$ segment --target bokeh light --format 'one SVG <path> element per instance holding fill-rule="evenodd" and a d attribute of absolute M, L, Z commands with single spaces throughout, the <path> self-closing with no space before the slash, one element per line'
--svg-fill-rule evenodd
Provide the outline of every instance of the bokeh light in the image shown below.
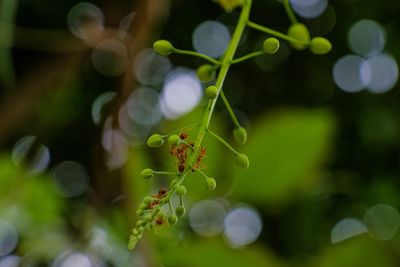
<path fill-rule="evenodd" d="M 90 44 L 94 44 L 98 40 L 102 33 L 104 29 L 104 17 L 102 11 L 95 5 L 91 3 L 85 2 L 81 2 L 76 5 L 72 7 L 68 13 L 67 18 L 69 29 L 73 35 L 89 43 Z"/>
<path fill-rule="evenodd" d="M 162 111 L 165 117 L 169 119 L 175 119 L 185 114 L 193 109 L 197 106 L 201 99 L 202 95 L 202 87 L 200 82 L 197 78 L 194 72 L 188 69 L 182 68 L 178 68 L 173 71 L 166 77 L 162 93 L 160 102 Z"/>
<path fill-rule="evenodd" d="M 172 70 L 172 66 L 168 57 L 164 57 L 156 54 L 152 49 L 143 49 L 138 55 L 135 60 L 134 68 L 135 74 L 137 79 L 141 85 L 150 86 L 156 86 L 162 84 L 166 75 Z"/>
<path fill-rule="evenodd" d="M 304 18 L 314 18 L 320 16 L 326 9 L 328 5 L 328 0 L 290 0 L 290 2 L 294 11 L 300 16 Z"/>
<path fill-rule="evenodd" d="M 56 165 L 53 171 L 52 175 L 52 179 L 57 188 L 62 195 L 66 197 L 74 197 L 78 196 L 82 194 L 87 190 L 89 183 L 89 179 L 88 174 L 85 168 L 80 164 L 76 162 L 72 161 L 65 161 Z"/>
<path fill-rule="evenodd" d="M 370 56 L 375 55 L 383 51 L 385 44 L 386 39 L 385 36 L 385 32 L 382 26 L 376 22 L 371 20 L 361 20 L 352 26 L 348 33 L 348 40 L 349 46 L 353 52 L 362 56 Z"/>
<path fill-rule="evenodd" d="M 215 58 L 220 57 L 225 51 L 230 41 L 231 37 L 230 33 L 227 27 L 219 22 L 215 21 L 204 21 L 194 30 L 192 38 L 193 47 L 197 52 L 202 53 Z"/>
<path fill-rule="evenodd" d="M 0 258 L 0 267 L 19 267 L 21 263 L 21 258 L 18 256 L 11 255 L 9 256 L 5 256 L 7 257 Z"/>
<path fill-rule="evenodd" d="M 52 265 L 52 267 L 94 267 L 91 260 L 89 256 L 85 254 L 76 252 L 64 252 L 56 258 L 56 259 Z"/>
<path fill-rule="evenodd" d="M 119 26 L 118 30 L 119 36 L 122 40 L 125 38 L 129 31 L 130 25 L 132 24 L 135 14 L 135 12 L 131 12 L 122 19 Z"/>
<path fill-rule="evenodd" d="M 91 60 L 94 67 L 99 73 L 105 76 L 110 77 L 121 75 L 127 69 L 128 65 L 128 54 L 126 46 L 121 42 L 114 39 L 105 39 L 96 45 L 92 52 Z"/>
<path fill-rule="evenodd" d="M 204 200 L 193 205 L 189 212 L 189 217 L 190 227 L 199 235 L 208 237 L 218 235 L 223 232 L 223 228 L 225 213 L 225 209 L 223 205 L 219 202 L 214 200 Z"/>
<path fill-rule="evenodd" d="M 367 90 L 373 93 L 382 93 L 386 92 L 394 87 L 397 82 L 398 78 L 398 66 L 396 61 L 390 56 L 386 54 L 378 54 L 367 59 L 367 62 L 371 71 L 371 76 L 367 86 Z"/>
<path fill-rule="evenodd" d="M 133 121 L 139 124 L 144 125 L 152 126 L 158 123 L 162 117 L 162 113 L 159 104 L 159 94 L 155 91 L 151 89 L 142 87 L 134 91 L 129 97 L 127 101 L 126 106 L 128 114 Z"/>
<path fill-rule="evenodd" d="M 354 55 L 346 55 L 338 60 L 335 64 L 333 70 L 333 74 L 334 80 L 338 87 L 347 92 L 353 93 L 358 92 L 365 88 L 368 84 L 371 78 L 371 70 L 369 65 L 367 61 L 361 57 Z"/>
<path fill-rule="evenodd" d="M 102 144 L 104 149 L 108 152 L 106 162 L 107 166 L 111 168 L 118 168 L 122 167 L 125 163 L 127 159 L 128 155 L 128 143 L 123 134 L 119 130 L 113 129 L 108 129 L 104 131 L 102 138 Z"/>
<path fill-rule="evenodd" d="M 369 234 L 374 238 L 378 240 L 389 240 L 393 238 L 397 232 L 400 225 L 400 215 L 397 209 L 389 205 L 385 204 L 377 204 L 369 209 L 365 214 L 363 220 L 366 225 L 368 229 Z"/>
<path fill-rule="evenodd" d="M 32 174 L 40 173 L 46 170 L 50 162 L 50 153 L 48 148 L 44 145 L 37 142 L 37 137 L 33 136 L 25 136 L 16 142 L 12 150 L 12 160 L 16 166 L 20 166 L 24 165 L 28 172 Z"/>
<path fill-rule="evenodd" d="M 111 102 L 115 97 L 117 94 L 114 92 L 104 92 L 96 98 L 92 105 L 91 115 L 93 120 L 96 125 L 99 125 L 103 119 L 103 110 L 104 106 Z"/>
<path fill-rule="evenodd" d="M 337 223 L 333 228 L 331 232 L 331 241 L 333 244 L 338 243 L 345 240 L 358 235 L 368 232 L 367 228 L 364 223 L 357 219 L 353 218 L 345 218 Z"/>
<path fill-rule="evenodd" d="M 262 230 L 262 221 L 260 215 L 254 209 L 247 207 L 240 207 L 231 210 L 226 216 L 224 222 L 224 235 L 229 244 L 233 247 L 239 247 L 247 245 L 252 243 L 257 240 Z"/>
<path fill-rule="evenodd" d="M 0 220 L 0 257 L 2 257 L 13 252 L 17 245 L 18 244 L 19 236 L 18 232 L 14 225 L 6 221 Z"/>

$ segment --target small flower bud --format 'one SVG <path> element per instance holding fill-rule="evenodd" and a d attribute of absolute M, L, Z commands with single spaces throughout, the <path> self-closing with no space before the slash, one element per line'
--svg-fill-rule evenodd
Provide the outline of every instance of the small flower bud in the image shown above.
<path fill-rule="evenodd" d="M 185 212 L 186 212 L 185 207 L 181 206 L 178 206 L 175 211 L 176 214 L 178 218 L 180 218 L 184 216 Z"/>
<path fill-rule="evenodd" d="M 208 98 L 211 99 L 215 99 L 218 95 L 218 88 L 215 86 L 208 86 L 206 89 L 205 93 Z"/>
<path fill-rule="evenodd" d="M 144 210 L 142 209 L 140 209 L 136 211 L 136 215 L 138 216 L 142 216 L 144 214 Z"/>
<path fill-rule="evenodd" d="M 236 127 L 233 131 L 233 135 L 236 142 L 242 145 L 246 143 L 247 141 L 247 132 L 245 128 L 241 127 L 237 128 Z"/>
<path fill-rule="evenodd" d="M 213 191 L 216 187 L 216 182 L 214 178 L 209 177 L 207 178 L 206 179 L 206 187 L 211 191 Z"/>
<path fill-rule="evenodd" d="M 264 41 L 263 46 L 263 50 L 264 52 L 269 54 L 273 54 L 277 52 L 280 46 L 280 43 L 278 39 L 274 38 L 268 38 Z"/>
<path fill-rule="evenodd" d="M 291 42 L 292 47 L 298 50 L 302 50 L 306 48 L 307 47 L 306 42 L 307 44 L 310 40 L 310 36 L 309 32 L 307 28 L 304 24 L 298 23 L 296 23 L 291 26 L 288 31 L 288 35 L 293 38 L 305 43 L 306 44 L 301 44 L 297 42 Z"/>
<path fill-rule="evenodd" d="M 186 194 L 187 191 L 185 186 L 181 185 L 179 185 L 176 191 L 176 192 L 178 196 L 182 196 Z"/>
<path fill-rule="evenodd" d="M 176 215 L 172 214 L 168 216 L 168 220 L 169 224 L 173 225 L 177 223 L 178 219 Z"/>
<path fill-rule="evenodd" d="M 141 176 L 145 179 L 151 179 L 154 175 L 154 173 L 152 169 L 148 168 L 143 170 L 142 169 Z"/>
<path fill-rule="evenodd" d="M 143 203 L 147 205 L 151 203 L 152 199 L 152 197 L 150 196 L 146 196 L 144 199 Z"/>
<path fill-rule="evenodd" d="M 159 54 L 159 55 L 166 56 L 172 53 L 173 53 L 174 49 L 173 45 L 168 41 L 164 40 L 158 40 L 153 44 L 153 48 L 155 52 Z"/>
<path fill-rule="evenodd" d="M 144 219 L 146 222 L 149 222 L 153 220 L 153 218 L 151 214 L 149 214 L 145 216 Z"/>
<path fill-rule="evenodd" d="M 150 147 L 160 147 L 162 146 L 164 142 L 164 138 L 159 134 L 152 134 L 147 140 L 147 145 Z"/>
<path fill-rule="evenodd" d="M 249 161 L 248 157 L 244 154 L 243 153 L 239 153 L 235 155 L 235 160 L 238 166 L 239 166 L 246 169 L 249 167 Z"/>
<path fill-rule="evenodd" d="M 311 52 L 317 55 L 321 55 L 326 54 L 332 49 L 332 46 L 330 42 L 326 38 L 320 37 L 316 37 L 312 39 L 311 42 L 310 48 Z"/>
<path fill-rule="evenodd" d="M 178 145 L 180 141 L 180 137 L 177 135 L 175 134 L 168 137 L 168 143 L 169 145 L 174 146 Z"/>
<path fill-rule="evenodd" d="M 207 64 L 203 64 L 205 65 L 202 65 L 198 68 L 196 73 L 199 79 L 203 82 L 208 82 L 214 79 L 215 75 L 215 68 L 211 65 Z"/>

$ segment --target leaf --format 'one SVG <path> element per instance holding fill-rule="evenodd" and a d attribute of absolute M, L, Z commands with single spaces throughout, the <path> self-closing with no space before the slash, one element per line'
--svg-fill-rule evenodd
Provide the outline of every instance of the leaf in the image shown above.
<path fill-rule="evenodd" d="M 164 254 L 162 257 L 165 266 L 175 266 L 198 267 L 208 266 L 229 267 L 258 266 L 256 267 L 277 267 L 282 265 L 271 253 L 256 246 L 252 246 L 248 248 L 239 250 L 229 248 L 226 244 L 219 239 L 205 239 L 201 240 L 197 240 L 186 246 L 179 245 L 174 248 L 170 248 L 163 250 Z"/>
<path fill-rule="evenodd" d="M 334 127 L 334 119 L 329 112 L 321 110 L 287 110 L 274 113 L 264 117 L 254 124 L 258 127 L 249 133 L 249 143 L 244 148 L 250 160 L 250 168 L 246 170 L 238 170 L 233 174 L 237 180 L 235 196 L 242 200 L 246 199 L 251 201 L 263 203 L 267 202 L 280 202 L 291 198 L 297 192 L 310 190 L 317 180 L 318 174 L 327 155 Z"/>

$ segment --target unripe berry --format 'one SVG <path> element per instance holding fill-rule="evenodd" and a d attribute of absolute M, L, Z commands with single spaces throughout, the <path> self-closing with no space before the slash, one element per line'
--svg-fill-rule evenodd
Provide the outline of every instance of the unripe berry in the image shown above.
<path fill-rule="evenodd" d="M 136 211 L 136 215 L 138 216 L 142 216 L 144 214 L 144 210 L 142 209 L 140 209 Z"/>
<path fill-rule="evenodd" d="M 218 95 L 218 88 L 215 86 L 208 86 L 206 89 L 205 93 L 208 98 L 211 99 L 215 99 Z"/>
<path fill-rule="evenodd" d="M 176 192 L 178 196 L 182 196 L 186 194 L 187 191 L 185 186 L 181 185 L 179 185 L 176 191 Z"/>
<path fill-rule="evenodd" d="M 162 146 L 164 142 L 164 138 L 159 134 L 152 134 L 147 140 L 147 145 L 150 147 L 160 147 Z"/>
<path fill-rule="evenodd" d="M 249 161 L 248 157 L 244 154 L 243 153 L 239 153 L 235 155 L 235 160 L 238 166 L 239 166 L 246 169 L 249 167 Z"/>
<path fill-rule="evenodd" d="M 152 221 L 153 219 L 152 215 L 151 214 L 147 214 L 144 218 L 145 221 L 148 222 Z"/>
<path fill-rule="evenodd" d="M 180 137 L 178 135 L 174 134 L 175 135 L 172 135 L 168 137 L 168 141 L 169 145 L 174 146 L 178 145 L 180 141 Z"/>
<path fill-rule="evenodd" d="M 148 196 L 147 195 L 144 199 L 143 203 L 147 205 L 151 203 L 152 199 L 152 197 Z"/>
<path fill-rule="evenodd" d="M 288 31 L 288 35 L 293 38 L 298 40 L 301 42 L 305 43 L 306 44 L 301 44 L 297 42 L 291 42 L 292 47 L 298 50 L 302 50 L 306 48 L 307 46 L 307 44 L 310 40 L 310 36 L 309 32 L 307 28 L 304 24 L 298 23 L 296 23 L 291 26 Z"/>
<path fill-rule="evenodd" d="M 213 191 L 216 187 L 216 182 L 214 178 L 208 177 L 206 179 L 206 187 L 211 191 Z"/>
<path fill-rule="evenodd" d="M 145 179 L 151 179 L 154 175 L 154 173 L 152 169 L 148 168 L 143 170 L 142 169 L 141 176 Z"/>
<path fill-rule="evenodd" d="M 280 46 L 280 43 L 278 39 L 274 38 L 267 38 L 263 43 L 263 50 L 264 52 L 269 54 L 273 54 L 277 52 Z"/>
<path fill-rule="evenodd" d="M 198 68 L 196 73 L 199 79 L 203 82 L 208 82 L 214 79 L 215 75 L 215 68 L 211 65 L 207 64 L 203 64 L 205 65 L 202 65 Z"/>
<path fill-rule="evenodd" d="M 174 48 L 170 42 L 165 40 L 158 40 L 153 44 L 153 48 L 155 52 L 159 54 L 159 55 L 166 56 L 174 52 Z"/>
<path fill-rule="evenodd" d="M 243 145 L 244 144 L 247 142 L 247 132 L 245 128 L 241 127 L 237 128 L 236 127 L 233 131 L 233 134 L 234 138 L 238 143 Z"/>
<path fill-rule="evenodd" d="M 178 206 L 175 211 L 175 212 L 177 216 L 177 217 L 181 218 L 179 217 L 183 217 L 186 211 L 184 207 L 182 206 Z"/>
<path fill-rule="evenodd" d="M 176 215 L 172 214 L 168 216 L 168 220 L 169 224 L 170 224 L 172 225 L 177 223 L 178 219 Z"/>
<path fill-rule="evenodd" d="M 330 42 L 326 38 L 320 37 L 316 37 L 312 39 L 311 42 L 310 48 L 311 52 L 317 55 L 321 55 L 326 54 L 332 49 L 332 46 Z"/>

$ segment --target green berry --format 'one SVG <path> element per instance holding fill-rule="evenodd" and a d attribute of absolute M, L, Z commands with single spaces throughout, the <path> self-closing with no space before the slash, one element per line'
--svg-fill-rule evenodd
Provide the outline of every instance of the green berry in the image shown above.
<path fill-rule="evenodd" d="M 208 98 L 211 99 L 215 99 L 218 95 L 218 88 L 215 86 L 208 86 L 206 89 L 205 93 Z"/>
<path fill-rule="evenodd" d="M 215 70 L 214 66 L 207 64 L 203 64 L 205 65 L 202 65 L 198 68 L 196 73 L 199 79 L 203 82 L 208 82 L 214 79 L 215 75 Z"/>
<path fill-rule="evenodd" d="M 236 127 L 233 131 L 233 135 L 236 142 L 242 145 L 246 143 L 247 141 L 247 132 L 245 128 L 241 127 L 237 128 Z"/>
<path fill-rule="evenodd" d="M 305 44 L 303 44 L 296 42 L 291 42 L 292 47 L 298 50 L 304 50 L 307 46 L 310 40 L 310 36 L 309 32 L 307 28 L 304 24 L 298 23 L 297 24 L 293 24 L 289 29 L 288 31 L 288 35 L 293 38 L 298 40 Z"/>
<path fill-rule="evenodd" d="M 239 166 L 246 169 L 249 167 L 249 161 L 248 157 L 244 154 L 243 153 L 239 153 L 235 155 L 235 160 L 238 166 Z"/>
<path fill-rule="evenodd" d="M 169 224 L 170 224 L 172 225 L 177 223 L 178 219 L 176 215 L 172 214 L 170 216 L 169 214 L 168 220 Z"/>
<path fill-rule="evenodd" d="M 332 46 L 330 42 L 326 38 L 320 37 L 316 37 L 312 39 L 311 42 L 310 48 L 311 52 L 317 55 L 321 55 L 326 54 L 332 49 Z"/>
<path fill-rule="evenodd" d="M 140 220 L 139 219 L 136 223 L 136 226 L 139 227 L 143 225 L 144 223 L 144 221 Z"/>
<path fill-rule="evenodd" d="M 136 211 L 136 215 L 138 216 L 142 216 L 144 214 L 144 210 L 142 209 L 140 209 Z"/>
<path fill-rule="evenodd" d="M 280 43 L 278 39 L 274 38 L 268 38 L 264 41 L 263 46 L 263 50 L 264 52 L 269 54 L 273 54 L 277 52 L 280 46 Z"/>
<path fill-rule="evenodd" d="M 185 195 L 187 191 L 185 186 L 182 185 L 178 186 L 178 187 L 176 191 L 177 195 L 181 196 Z"/>
<path fill-rule="evenodd" d="M 150 147 L 160 147 L 162 146 L 164 142 L 164 137 L 159 134 L 152 134 L 147 140 L 147 145 Z"/>
<path fill-rule="evenodd" d="M 178 145 L 180 141 L 180 137 L 178 135 L 174 134 L 175 135 L 172 135 L 168 137 L 168 141 L 169 145 L 174 146 Z"/>
<path fill-rule="evenodd" d="M 211 191 L 213 191 L 216 187 L 216 182 L 214 178 L 209 177 L 207 178 L 206 179 L 206 187 Z"/>
<path fill-rule="evenodd" d="M 142 169 L 141 176 L 145 179 L 151 179 L 154 175 L 154 173 L 152 169 L 148 168 L 143 170 Z"/>
<path fill-rule="evenodd" d="M 144 199 L 143 203 L 147 205 L 151 203 L 152 199 L 152 197 L 150 196 L 146 196 Z"/>
<path fill-rule="evenodd" d="M 172 44 L 168 41 L 164 40 L 157 40 L 153 45 L 154 51 L 160 55 L 165 56 L 166 56 L 174 52 L 174 48 Z"/>
<path fill-rule="evenodd" d="M 151 214 L 149 214 L 145 216 L 144 219 L 146 222 L 149 222 L 153 220 L 153 218 Z"/>
<path fill-rule="evenodd" d="M 176 214 L 179 218 L 184 216 L 185 212 L 186 212 L 185 207 L 181 206 L 178 206 L 175 211 Z"/>

